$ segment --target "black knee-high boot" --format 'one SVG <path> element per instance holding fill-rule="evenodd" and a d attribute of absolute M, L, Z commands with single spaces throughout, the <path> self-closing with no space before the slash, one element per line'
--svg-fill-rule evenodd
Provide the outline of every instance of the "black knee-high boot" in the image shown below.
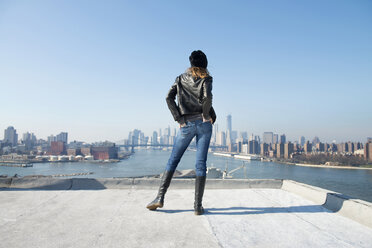
<path fill-rule="evenodd" d="M 206 176 L 196 176 L 195 187 L 195 195 L 194 210 L 194 214 L 197 215 L 202 215 L 204 212 L 204 210 L 202 206 L 202 201 L 205 185 L 206 180 Z"/>
<path fill-rule="evenodd" d="M 165 171 L 162 177 L 161 183 L 159 188 L 158 193 L 156 197 L 152 202 L 147 205 L 147 208 L 150 210 L 155 210 L 159 207 L 160 208 L 162 208 L 164 203 L 164 197 L 167 190 L 169 186 L 174 173 L 174 171 Z"/>

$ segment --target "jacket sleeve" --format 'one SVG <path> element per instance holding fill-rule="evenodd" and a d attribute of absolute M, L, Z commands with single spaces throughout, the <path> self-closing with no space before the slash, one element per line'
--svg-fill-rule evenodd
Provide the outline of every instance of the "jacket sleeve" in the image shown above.
<path fill-rule="evenodd" d="M 178 107 L 176 104 L 175 100 L 177 93 L 177 84 L 179 81 L 179 77 L 177 77 L 174 84 L 171 87 L 166 97 L 166 101 L 169 109 L 175 121 L 179 122 L 181 124 L 185 123 L 184 120 L 183 116 L 181 115 Z"/>
<path fill-rule="evenodd" d="M 212 77 L 210 77 L 206 79 L 203 84 L 203 100 L 202 102 L 203 118 L 207 120 L 211 119 L 210 110 L 212 106 L 212 97 L 213 99 L 212 90 Z"/>

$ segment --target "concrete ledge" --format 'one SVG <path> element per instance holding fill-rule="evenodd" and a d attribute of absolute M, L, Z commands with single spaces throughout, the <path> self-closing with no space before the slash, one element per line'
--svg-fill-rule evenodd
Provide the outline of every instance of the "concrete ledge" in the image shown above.
<path fill-rule="evenodd" d="M 336 193 L 334 192 L 328 191 L 324 189 L 317 187 L 305 184 L 290 180 L 283 180 L 283 184 L 282 189 L 296 194 L 316 203 L 320 205 L 324 204 L 327 198 L 327 194 L 330 193 Z"/>
<path fill-rule="evenodd" d="M 235 189 L 258 188 L 269 188 L 280 189 L 282 185 L 283 180 L 273 179 L 235 179 L 231 180 L 213 179 L 207 179 L 206 189 Z M 143 189 L 158 189 L 161 179 L 149 179 L 141 178 L 139 179 L 134 179 L 133 182 L 134 188 Z M 173 189 L 193 189 L 195 186 L 195 179 L 181 179 L 173 178 L 169 188 Z"/>
<path fill-rule="evenodd" d="M 82 178 L 60 179 L 49 177 L 31 178 L 33 177 L 23 178 L 9 178 L 1 179 L 0 186 L 4 188 L 25 189 L 54 190 L 90 190 L 113 189 L 128 189 L 132 188 L 139 189 L 158 189 L 161 179 L 155 178 Z M 231 179 L 227 180 L 217 179 L 207 179 L 206 189 L 234 189 L 257 188 L 267 188 L 280 189 L 282 186 L 283 180 L 275 179 Z M 177 189 L 193 189 L 195 186 L 195 179 L 184 179 L 174 178 L 171 183 L 170 188 Z"/>
<path fill-rule="evenodd" d="M 68 190 L 72 187 L 72 183 L 71 179 L 57 179 L 50 177 L 43 177 L 41 178 L 12 178 L 10 187 L 8 188 L 23 189 L 29 189 L 50 190 Z"/>
<path fill-rule="evenodd" d="M 364 225 L 368 226 L 372 228 L 372 203 L 365 201 L 357 199 L 351 199 L 344 195 L 336 193 L 328 193 L 326 201 L 323 206 L 332 211 L 336 212 L 341 215 L 348 218 L 352 219 Z"/>
<path fill-rule="evenodd" d="M 372 228 L 372 203 L 358 199 L 352 199 L 351 197 L 335 192 L 327 190 L 317 187 L 304 184 L 289 180 L 284 180 L 282 189 L 299 195 L 304 198 L 312 201 L 317 204 L 321 205 L 327 209 L 334 212 Z"/>

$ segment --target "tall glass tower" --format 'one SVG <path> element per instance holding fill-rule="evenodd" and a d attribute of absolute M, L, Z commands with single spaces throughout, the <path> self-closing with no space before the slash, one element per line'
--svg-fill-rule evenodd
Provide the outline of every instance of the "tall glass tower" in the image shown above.
<path fill-rule="evenodd" d="M 227 117 L 227 132 L 230 132 L 231 135 L 232 129 L 232 116 L 229 114 Z"/>

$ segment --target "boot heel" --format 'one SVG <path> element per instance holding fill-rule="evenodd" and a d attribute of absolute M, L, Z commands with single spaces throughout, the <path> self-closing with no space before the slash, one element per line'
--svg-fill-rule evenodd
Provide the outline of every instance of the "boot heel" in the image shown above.
<path fill-rule="evenodd" d="M 150 210 L 155 210 L 158 208 L 162 208 L 164 203 L 164 197 L 167 190 L 170 184 L 174 171 L 165 171 L 162 178 L 159 189 L 157 197 L 145 207 L 149 209 Z"/>

